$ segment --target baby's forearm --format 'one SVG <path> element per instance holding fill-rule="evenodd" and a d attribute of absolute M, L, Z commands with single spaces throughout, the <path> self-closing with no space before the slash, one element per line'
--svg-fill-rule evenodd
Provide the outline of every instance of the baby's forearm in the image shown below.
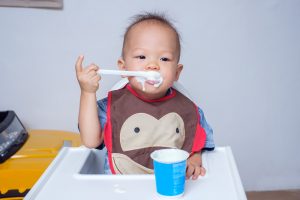
<path fill-rule="evenodd" d="M 81 91 L 80 102 L 79 119 L 78 117 L 79 124 L 80 134 L 83 145 L 90 148 L 94 148 L 98 146 L 102 143 L 103 137 L 101 134 L 101 128 L 98 117 L 96 93 L 92 93 Z"/>

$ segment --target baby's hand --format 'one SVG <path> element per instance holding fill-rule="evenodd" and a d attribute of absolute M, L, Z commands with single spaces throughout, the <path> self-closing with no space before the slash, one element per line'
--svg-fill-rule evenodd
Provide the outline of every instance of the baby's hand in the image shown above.
<path fill-rule="evenodd" d="M 99 81 L 101 78 L 99 74 L 97 72 L 99 68 L 99 67 L 94 64 L 92 64 L 85 68 L 84 69 L 82 65 L 84 57 L 83 56 L 79 56 L 76 62 L 75 69 L 76 67 L 76 74 L 78 81 L 80 85 L 81 91 L 90 93 L 94 93 L 98 90 L 99 86 Z"/>
<path fill-rule="evenodd" d="M 202 159 L 200 151 L 199 153 L 195 153 L 191 156 L 188 158 L 187 163 L 186 175 L 186 179 L 190 179 L 191 175 L 192 177 L 192 179 L 195 180 L 197 179 L 199 175 L 202 176 L 204 176 L 206 172 L 205 168 L 202 165 Z"/>

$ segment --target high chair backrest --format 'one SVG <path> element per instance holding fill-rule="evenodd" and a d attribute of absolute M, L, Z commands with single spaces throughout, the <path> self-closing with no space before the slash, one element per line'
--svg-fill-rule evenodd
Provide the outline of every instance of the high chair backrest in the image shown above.
<path fill-rule="evenodd" d="M 174 82 L 174 83 L 173 87 L 180 92 L 190 99 L 193 100 L 190 95 L 188 91 L 186 90 L 182 84 L 178 82 Z M 123 87 L 128 83 L 128 79 L 127 78 L 123 78 L 116 83 L 114 85 L 111 89 L 112 90 L 110 91 L 115 90 L 119 89 Z"/>

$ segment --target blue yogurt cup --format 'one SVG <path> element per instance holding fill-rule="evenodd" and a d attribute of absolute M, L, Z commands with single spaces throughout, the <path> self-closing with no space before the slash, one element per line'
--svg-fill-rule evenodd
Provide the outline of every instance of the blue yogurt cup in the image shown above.
<path fill-rule="evenodd" d="M 160 196 L 167 197 L 178 197 L 183 195 L 184 191 L 185 183 L 186 165 L 186 161 L 189 156 L 189 153 L 183 150 L 177 149 L 160 149 L 162 150 L 157 150 L 150 154 L 152 159 L 153 159 L 154 169 L 156 184 L 156 188 L 157 192 Z"/>

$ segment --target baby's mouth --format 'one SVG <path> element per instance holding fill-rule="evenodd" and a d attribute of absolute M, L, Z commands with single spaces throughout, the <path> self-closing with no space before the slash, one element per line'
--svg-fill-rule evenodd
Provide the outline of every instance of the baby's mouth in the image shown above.
<path fill-rule="evenodd" d="M 158 88 L 162 84 L 163 80 L 162 76 L 157 72 L 152 72 L 152 75 L 150 70 L 147 75 L 147 77 L 141 77 L 137 76 L 134 78 L 138 81 L 137 82 L 141 83 L 143 90 L 144 92 L 145 90 L 145 85 L 143 84 L 147 83 L 145 84 Z"/>
<path fill-rule="evenodd" d="M 153 80 L 147 80 L 146 83 L 150 85 L 154 85 L 159 83 L 159 81 Z"/>

